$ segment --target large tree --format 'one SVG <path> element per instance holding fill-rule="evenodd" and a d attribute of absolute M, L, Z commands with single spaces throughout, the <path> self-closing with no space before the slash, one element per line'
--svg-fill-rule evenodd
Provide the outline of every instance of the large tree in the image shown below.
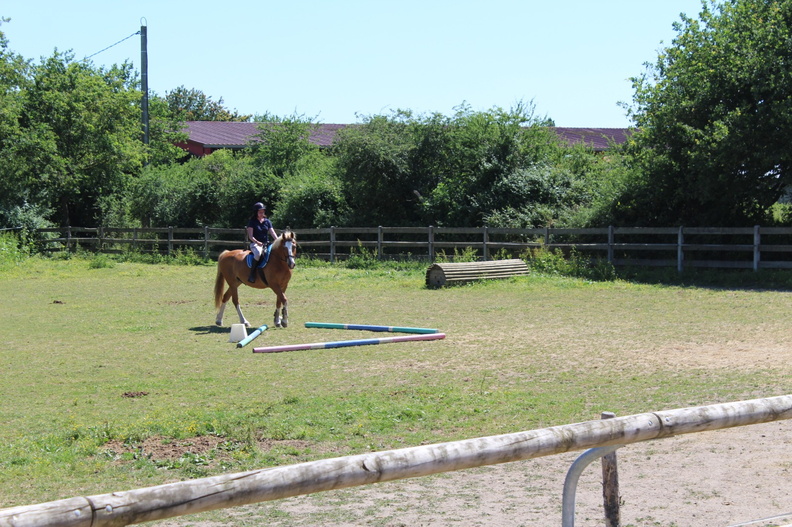
<path fill-rule="evenodd" d="M 139 108 L 140 92 L 132 87 L 134 73 L 129 64 L 97 69 L 87 62 L 74 62 L 72 54 L 56 52 L 32 68 L 31 81 L 22 94 L 24 104 L 18 121 L 26 141 L 12 147 L 11 152 L 25 161 L 26 169 L 17 174 L 16 186 L 30 193 L 57 211 L 56 221 L 64 225 L 94 224 L 98 220 L 100 200 L 124 187 L 128 175 L 139 170 L 146 156 L 141 140 L 140 112 Z"/>
<path fill-rule="evenodd" d="M 633 79 L 635 94 L 630 113 L 638 130 L 629 145 L 640 175 L 632 180 L 619 200 L 614 202 L 614 220 L 632 224 L 741 225 L 765 221 L 769 207 L 777 201 L 792 178 L 792 0 L 723 0 L 720 4 L 703 2 L 698 20 L 684 15 L 674 26 L 677 35 L 642 76 Z"/>

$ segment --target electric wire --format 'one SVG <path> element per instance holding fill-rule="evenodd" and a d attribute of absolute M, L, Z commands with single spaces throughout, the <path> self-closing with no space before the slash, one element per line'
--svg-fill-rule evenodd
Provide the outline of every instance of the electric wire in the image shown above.
<path fill-rule="evenodd" d="M 118 45 L 127 40 L 141 33 L 142 32 L 138 31 L 134 33 L 103 49 L 85 57 L 82 61 L 86 61 L 95 56 L 113 47 Z"/>

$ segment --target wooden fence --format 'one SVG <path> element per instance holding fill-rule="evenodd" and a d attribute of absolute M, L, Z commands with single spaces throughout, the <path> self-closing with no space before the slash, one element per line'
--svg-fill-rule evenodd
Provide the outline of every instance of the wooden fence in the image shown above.
<path fill-rule="evenodd" d="M 355 254 L 385 259 L 420 259 L 433 262 L 441 255 L 452 261 L 457 253 L 470 253 L 480 261 L 518 257 L 532 250 L 543 248 L 605 260 L 616 266 L 655 266 L 676 267 L 680 272 L 687 268 L 792 269 L 792 227 L 707 228 L 703 227 L 675 227 L 665 228 L 611 227 L 580 229 L 544 228 L 533 229 L 483 228 L 450 228 L 430 227 L 399 227 L 295 229 L 301 254 L 332 261 L 348 258 Z M 246 247 L 244 229 L 189 228 L 92 228 L 71 227 L 62 229 L 39 229 L 45 250 L 74 250 L 79 247 L 102 252 L 118 252 L 132 250 L 170 254 L 190 248 L 208 258 L 217 256 L 222 250 Z"/>
<path fill-rule="evenodd" d="M 792 418 L 792 395 L 640 414 L 559 426 L 530 431 L 336 458 L 186 481 L 127 491 L 75 498 L 0 510 L 0 527 L 103 527 L 127 525 L 324 491 L 396 480 L 522 460 L 597 447 L 628 444 L 678 435 L 768 422 Z"/>

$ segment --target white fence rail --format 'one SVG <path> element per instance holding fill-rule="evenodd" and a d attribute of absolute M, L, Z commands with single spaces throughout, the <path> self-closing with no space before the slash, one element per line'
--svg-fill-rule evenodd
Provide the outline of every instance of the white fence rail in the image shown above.
<path fill-rule="evenodd" d="M 115 527 L 331 490 L 522 460 L 596 447 L 627 444 L 685 434 L 768 422 L 792 418 L 792 395 L 640 414 L 559 426 L 530 431 L 330 459 L 193 480 L 121 492 L 82 497 L 0 510 L 0 527 Z"/>

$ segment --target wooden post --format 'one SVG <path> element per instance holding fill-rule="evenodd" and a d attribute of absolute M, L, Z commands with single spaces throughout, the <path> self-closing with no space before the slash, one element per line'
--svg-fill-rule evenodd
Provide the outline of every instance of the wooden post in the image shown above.
<path fill-rule="evenodd" d="M 483 260 L 488 262 L 489 258 L 489 253 L 488 244 L 489 240 L 488 235 L 488 227 L 484 226 L 482 230 L 483 230 Z"/>
<path fill-rule="evenodd" d="M 330 262 L 333 263 L 335 262 L 335 227 L 331 225 L 330 230 Z"/>
<path fill-rule="evenodd" d="M 758 272 L 760 263 L 760 244 L 761 240 L 760 235 L 760 229 L 759 225 L 754 225 L 753 248 L 753 270 Z"/>
<path fill-rule="evenodd" d="M 617 462 L 617 456 L 616 452 L 604 455 L 601 461 L 602 465 L 603 483 L 603 504 L 605 516 L 605 527 L 620 527 L 620 501 Z M 615 418 L 614 412 L 602 412 L 601 419 L 610 419 Z"/>
<path fill-rule="evenodd" d="M 72 253 L 71 236 L 71 227 L 67 225 L 67 250 Z"/>
<path fill-rule="evenodd" d="M 377 252 L 378 260 L 382 260 L 383 258 L 383 228 L 382 226 L 378 226 Z"/>
<path fill-rule="evenodd" d="M 171 256 L 173 249 L 173 227 L 169 225 L 168 230 L 168 247 L 167 252 L 168 256 Z"/>
<path fill-rule="evenodd" d="M 96 247 L 96 251 L 100 253 L 102 252 L 103 248 L 104 228 L 101 226 L 99 226 L 98 231 L 98 235 Z"/>
<path fill-rule="evenodd" d="M 430 263 L 434 263 L 434 232 L 433 227 L 431 224 L 428 228 L 428 254 Z"/>
<path fill-rule="evenodd" d="M 679 273 L 682 273 L 684 268 L 684 253 L 683 249 L 684 241 L 684 235 L 683 228 L 684 227 L 680 226 L 678 231 L 677 248 L 677 269 Z"/>
<path fill-rule="evenodd" d="M 608 228 L 608 246 L 607 257 L 608 263 L 612 265 L 614 258 L 614 251 L 615 229 L 611 224 Z"/>

